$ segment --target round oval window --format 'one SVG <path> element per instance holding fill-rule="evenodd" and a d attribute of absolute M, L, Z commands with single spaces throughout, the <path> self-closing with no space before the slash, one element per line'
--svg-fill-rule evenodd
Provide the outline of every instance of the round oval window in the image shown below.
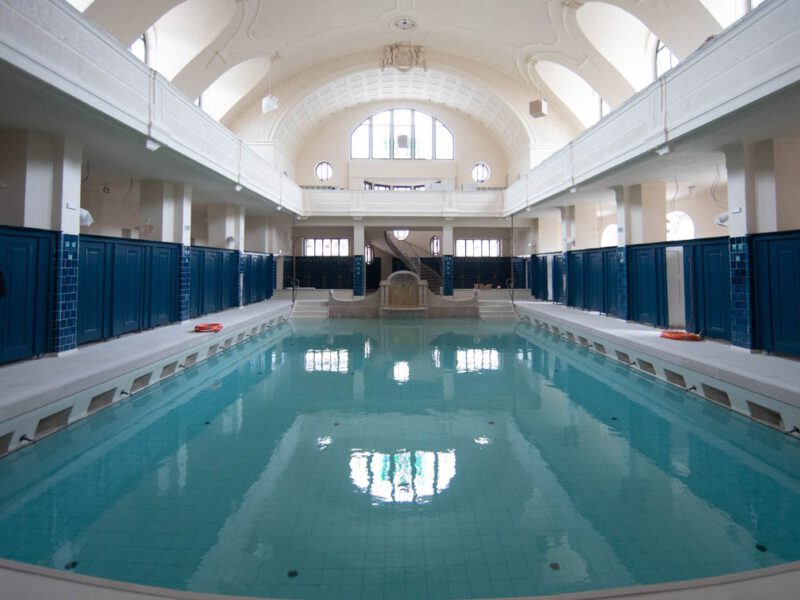
<path fill-rule="evenodd" d="M 480 162 L 474 165 L 471 172 L 472 178 L 476 183 L 483 183 L 487 181 L 490 176 L 490 171 L 489 167 L 486 163 Z"/>
<path fill-rule="evenodd" d="M 326 161 L 322 161 L 316 164 L 315 170 L 315 174 L 318 179 L 323 182 L 330 180 L 332 176 L 332 164 Z"/>

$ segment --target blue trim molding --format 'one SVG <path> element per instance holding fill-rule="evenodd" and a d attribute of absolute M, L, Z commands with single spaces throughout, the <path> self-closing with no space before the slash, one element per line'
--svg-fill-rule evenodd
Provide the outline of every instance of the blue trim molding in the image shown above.
<path fill-rule="evenodd" d="M 752 269 L 752 257 L 749 238 L 745 237 L 729 238 L 731 310 L 731 341 L 733 345 L 750 349 L 754 348 L 753 329 L 753 308 L 751 279 Z"/>
<path fill-rule="evenodd" d="M 353 296 L 363 296 L 365 288 L 365 270 L 364 255 L 353 255 Z"/>
<path fill-rule="evenodd" d="M 55 247 L 55 292 L 53 322 L 53 352 L 63 352 L 77 347 L 77 314 L 79 242 L 79 236 L 59 232 Z"/>
<path fill-rule="evenodd" d="M 616 316 L 622 319 L 629 320 L 628 305 L 628 270 L 627 247 L 623 246 L 617 248 L 616 252 L 617 268 L 617 309 Z"/>
<path fill-rule="evenodd" d="M 442 255 L 442 278 L 443 296 L 453 296 L 454 276 L 454 257 L 451 255 Z"/>

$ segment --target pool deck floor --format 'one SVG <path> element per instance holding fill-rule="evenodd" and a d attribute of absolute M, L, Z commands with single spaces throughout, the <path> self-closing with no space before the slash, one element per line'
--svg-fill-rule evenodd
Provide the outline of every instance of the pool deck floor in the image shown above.
<path fill-rule="evenodd" d="M 189 321 L 88 345 L 59 356 L 50 356 L 0 367 L 0 421 L 4 421 L 25 406 L 45 404 L 130 370 L 138 364 L 145 364 L 173 354 L 198 342 L 202 336 L 220 335 L 193 333 L 194 325 L 201 322 L 220 322 L 228 330 L 244 326 L 267 313 L 286 316 L 291 312 L 291 300 L 278 297 L 271 300 L 206 316 Z M 519 314 L 558 324 L 560 328 L 593 333 L 597 338 L 621 343 L 634 350 L 714 377 L 773 398 L 790 406 L 800 407 L 800 361 L 776 356 L 754 353 L 718 341 L 682 342 L 659 338 L 659 329 L 550 303 L 517 299 Z M 559 595 L 558 600 L 586 600 L 598 598 L 625 598 L 671 600 L 705 599 L 709 600 L 795 598 L 800 581 L 799 562 L 760 570 L 697 581 Z M 0 587 L 9 598 L 109 599 L 113 600 L 157 598 L 208 599 L 225 597 L 133 585 L 67 573 L 0 559 Z"/>

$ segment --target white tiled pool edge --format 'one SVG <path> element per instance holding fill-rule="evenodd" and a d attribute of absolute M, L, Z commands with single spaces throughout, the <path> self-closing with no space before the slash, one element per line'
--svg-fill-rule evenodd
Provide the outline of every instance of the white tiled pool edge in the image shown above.
<path fill-rule="evenodd" d="M 291 305 L 287 303 L 265 304 L 240 312 L 236 309 L 207 317 L 202 320 L 218 320 L 230 324 L 218 333 L 192 334 L 194 322 L 174 325 L 164 329 L 137 334 L 143 336 L 155 333 L 151 351 L 131 357 L 128 362 L 122 357 L 115 357 L 119 364 L 84 375 L 76 372 L 70 381 L 55 381 L 53 386 L 45 391 L 19 392 L 12 398 L 6 398 L 0 408 L 0 457 L 18 450 L 98 411 L 153 385 L 255 336 L 269 332 L 288 321 Z M 20 367 L 13 364 L 0 371 L 0 382 L 19 373 L 18 369 L 38 365 L 44 368 L 55 363 L 46 361 L 70 361 L 78 371 L 86 361 L 79 351 L 68 356 L 32 361 Z M 105 342 L 86 348 L 93 355 L 113 347 Z M 164 341 L 164 333 L 174 338 Z M 188 332 L 191 335 L 177 339 Z M 78 390 L 70 390 L 70 385 Z"/>
<path fill-rule="evenodd" d="M 695 600 L 700 597 L 706 600 L 782 600 L 793 597 L 800 582 L 800 561 L 761 569 L 709 578 L 668 583 L 534 597 L 540 600 L 547 599 L 570 600 L 593 600 L 623 598 L 633 600 L 643 600 L 655 598 L 662 600 Z M 0 583 L 8 599 L 25 598 L 57 598 L 61 600 L 154 600 L 158 599 L 193 600 L 241 600 L 247 597 L 200 593 L 168 589 L 109 580 L 56 570 L 8 560 L 0 559 Z M 519 598 L 535 598 L 528 596 Z"/>
<path fill-rule="evenodd" d="M 529 318 L 532 326 L 657 378 L 769 426 L 785 432 L 800 426 L 800 362 L 773 356 L 753 355 L 717 342 L 680 342 L 659 338 L 659 331 L 650 327 L 627 323 L 613 318 L 550 304 L 517 302 L 519 313 Z M 759 370 L 766 365 L 778 365 L 782 372 L 781 379 Z M 741 359 L 738 366 L 725 359 Z"/>

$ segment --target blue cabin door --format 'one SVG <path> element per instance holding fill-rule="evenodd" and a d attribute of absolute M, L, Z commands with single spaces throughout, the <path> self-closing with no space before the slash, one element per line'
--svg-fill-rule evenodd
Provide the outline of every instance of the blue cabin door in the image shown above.
<path fill-rule="evenodd" d="M 110 304 L 107 300 L 107 292 L 108 276 L 107 261 L 110 257 L 109 244 L 81 239 L 79 246 L 78 290 L 77 341 L 78 345 L 101 340 L 106 338 L 107 319 L 108 313 L 107 308 Z"/>
<path fill-rule="evenodd" d="M 113 286 L 113 296 L 112 335 L 117 336 L 122 334 L 139 330 L 143 328 L 144 307 L 142 283 L 144 279 L 145 255 L 145 247 L 141 245 L 127 244 L 116 244 L 114 253 Z"/>
<path fill-rule="evenodd" d="M 800 277 L 800 237 L 795 234 L 787 237 L 757 241 L 757 272 L 759 309 L 758 314 L 758 337 L 761 346 L 768 351 L 792 355 L 800 357 Z"/>
<path fill-rule="evenodd" d="M 3 231 L 0 235 L 0 363 L 30 358 L 45 351 L 49 321 L 48 306 L 51 241 L 45 237 L 7 234 Z"/>

